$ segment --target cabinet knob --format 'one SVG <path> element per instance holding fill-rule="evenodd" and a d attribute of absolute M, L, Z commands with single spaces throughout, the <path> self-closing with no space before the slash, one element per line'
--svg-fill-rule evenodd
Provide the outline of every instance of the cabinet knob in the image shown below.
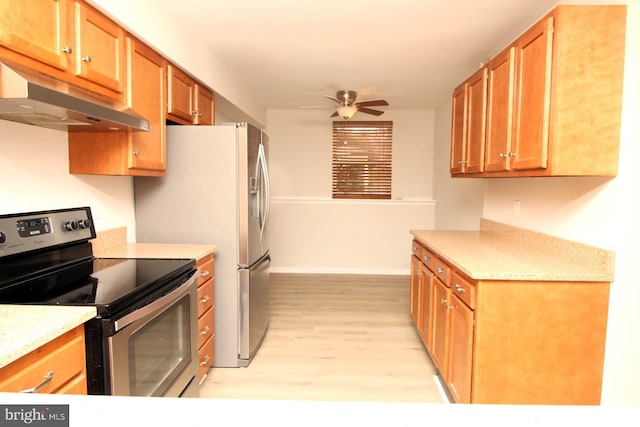
<path fill-rule="evenodd" d="M 502 159 L 506 158 L 507 156 L 507 155 L 503 153 L 499 153 L 499 157 Z"/>
<path fill-rule="evenodd" d="M 73 53 L 73 51 L 72 47 L 67 45 L 63 48 L 60 50 L 64 53 L 69 54 Z"/>
<path fill-rule="evenodd" d="M 437 269 L 436 267 L 436 271 L 439 275 L 440 274 L 444 273 L 444 269 L 440 267 L 438 267 Z"/>
<path fill-rule="evenodd" d="M 192 110 L 192 115 L 196 116 L 197 117 L 202 117 L 203 115 L 203 113 L 201 113 L 196 110 L 194 110 L 193 112 Z"/>
<path fill-rule="evenodd" d="M 202 336 L 203 334 L 203 336 L 208 334 L 210 329 L 208 325 L 205 325 L 205 327 L 203 329 L 200 333 Z"/>
<path fill-rule="evenodd" d="M 447 304 L 447 300 L 444 298 L 443 297 L 440 301 L 441 304 L 445 305 Z"/>
<path fill-rule="evenodd" d="M 457 284 L 454 285 L 456 291 L 460 293 L 464 293 L 465 291 L 466 290 L 459 285 Z"/>
<path fill-rule="evenodd" d="M 140 156 L 140 152 L 139 150 L 135 150 L 131 153 L 135 156 Z"/>
<path fill-rule="evenodd" d="M 516 153 L 514 152 L 509 152 L 508 155 L 510 157 L 515 157 L 516 155 Z"/>
<path fill-rule="evenodd" d="M 205 304 L 210 300 L 210 296 L 208 294 L 206 295 L 202 298 L 200 299 L 200 303 Z"/>
<path fill-rule="evenodd" d="M 469 163 L 465 160 L 459 160 L 458 159 L 457 164 L 462 165 Z"/>
<path fill-rule="evenodd" d="M 92 59 L 91 56 L 87 55 L 88 56 L 84 56 L 80 59 L 82 59 L 82 61 L 89 63 L 91 63 Z"/>

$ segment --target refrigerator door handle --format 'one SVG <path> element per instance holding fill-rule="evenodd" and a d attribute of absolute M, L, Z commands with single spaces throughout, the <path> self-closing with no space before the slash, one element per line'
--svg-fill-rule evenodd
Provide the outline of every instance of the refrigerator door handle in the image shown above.
<path fill-rule="evenodd" d="M 264 209 L 260 213 L 260 226 L 261 238 L 263 239 L 267 224 L 269 215 L 270 205 L 270 195 L 271 197 L 269 174 L 268 174 L 266 157 L 263 144 L 260 144 L 258 156 L 259 160 L 260 168 L 259 168 L 263 178 L 264 188 L 265 192 Z"/>

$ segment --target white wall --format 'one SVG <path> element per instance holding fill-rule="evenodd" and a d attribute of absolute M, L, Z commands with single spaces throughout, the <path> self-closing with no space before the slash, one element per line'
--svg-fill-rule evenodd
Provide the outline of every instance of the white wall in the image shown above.
<path fill-rule="evenodd" d="M 434 153 L 434 194 L 437 206 L 435 214 L 435 229 L 444 230 L 478 230 L 482 212 L 484 189 L 484 179 L 452 179 L 450 173 L 451 110 L 452 106 L 451 99 L 436 109 L 435 116 L 436 125 L 434 135 L 435 142 Z"/>
<path fill-rule="evenodd" d="M 380 120 L 393 120 L 392 187 L 392 201 L 369 201 L 331 200 L 332 119 L 328 110 L 268 110 L 268 132 L 270 140 L 270 170 L 272 181 L 271 247 L 274 271 L 409 274 L 408 258 L 411 238 L 409 232 L 411 228 L 433 228 L 435 206 L 432 199 L 433 178 L 432 163 L 434 124 L 433 111 L 388 111 Z M 365 117 L 355 117 L 359 120 L 371 120 Z"/>
<path fill-rule="evenodd" d="M 633 0 L 628 2 L 627 40 L 620 153 L 620 164 L 618 176 L 614 178 L 580 177 L 567 178 L 559 177 L 544 178 L 467 180 L 467 184 L 460 184 L 445 176 L 446 172 L 436 165 L 436 228 L 450 228 L 452 217 L 458 225 L 466 222 L 454 211 L 468 203 L 461 203 L 461 191 L 483 192 L 481 217 L 616 251 L 615 281 L 611 287 L 602 399 L 602 405 L 623 404 L 640 405 L 640 394 L 637 389 L 640 379 L 640 342 L 637 331 L 640 327 L 640 287 L 637 282 L 637 255 L 640 251 L 640 204 L 637 197 L 640 172 L 636 160 L 640 158 L 638 139 L 640 132 L 640 86 L 636 77 L 640 74 L 640 2 Z M 448 130 L 452 121 L 445 116 L 450 113 L 451 104 L 447 103 L 437 110 L 436 117 L 436 140 L 436 162 L 447 160 L 449 147 Z M 520 201 L 519 216 L 514 211 L 514 200 Z M 576 3 L 602 4 L 602 1 L 584 0 Z M 470 203 L 468 207 L 475 213 L 475 203 Z"/>
<path fill-rule="evenodd" d="M 68 150 L 67 133 L 33 126 L 0 120 L 0 170 L 3 178 L 0 184 L 0 214 L 4 214 L 83 206 L 90 206 L 94 217 L 95 226 L 98 231 L 134 223 L 133 192 L 133 182 L 131 177 L 72 175 L 68 174 Z M 128 230 L 130 240 L 135 237 L 135 229 Z"/>

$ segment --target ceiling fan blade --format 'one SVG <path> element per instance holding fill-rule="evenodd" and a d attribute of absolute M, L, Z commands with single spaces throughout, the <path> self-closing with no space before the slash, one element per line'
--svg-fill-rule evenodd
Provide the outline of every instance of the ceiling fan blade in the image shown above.
<path fill-rule="evenodd" d="M 342 101 L 336 98 L 336 97 L 324 95 L 322 95 L 326 98 L 333 101 L 338 103 L 341 104 L 342 104 Z"/>
<path fill-rule="evenodd" d="M 337 111 L 333 113 L 330 117 L 337 117 L 339 115 Z"/>
<path fill-rule="evenodd" d="M 370 114 L 378 116 L 382 115 L 385 112 L 381 111 L 367 108 L 363 108 L 359 106 L 357 108 L 359 112 Z"/>
<path fill-rule="evenodd" d="M 371 101 L 358 102 L 357 101 L 356 106 L 362 107 L 377 106 L 387 106 L 389 105 L 387 101 L 385 100 L 373 100 Z"/>

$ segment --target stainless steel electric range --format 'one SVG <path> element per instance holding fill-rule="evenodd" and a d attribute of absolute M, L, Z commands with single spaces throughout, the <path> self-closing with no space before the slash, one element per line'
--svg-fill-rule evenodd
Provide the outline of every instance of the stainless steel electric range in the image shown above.
<path fill-rule="evenodd" d="M 0 215 L 0 304 L 84 305 L 97 307 L 97 317 L 85 323 L 85 333 L 87 364 L 87 386 L 89 394 L 144 396 L 197 396 L 197 292 L 195 259 L 111 259 L 94 257 L 90 240 L 96 237 L 92 215 L 89 207 Z"/>

